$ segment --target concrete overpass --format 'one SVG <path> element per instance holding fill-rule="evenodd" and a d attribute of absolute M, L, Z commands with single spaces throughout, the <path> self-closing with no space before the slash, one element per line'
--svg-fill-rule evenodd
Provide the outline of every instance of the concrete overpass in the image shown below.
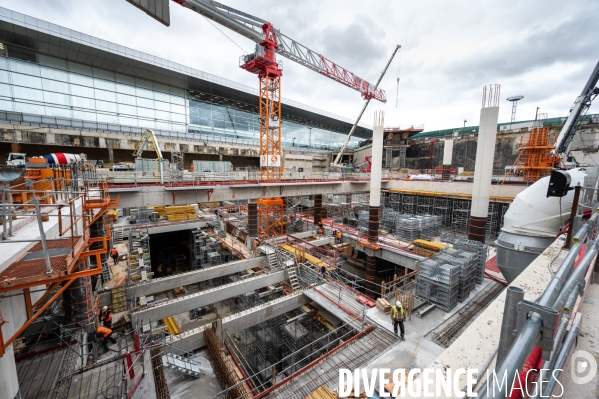
<path fill-rule="evenodd" d="M 148 307 L 136 311 L 132 313 L 133 317 L 146 322 L 151 319 L 161 319 L 224 300 L 271 285 L 286 281 L 285 271 L 279 271 L 268 274 L 264 274 L 206 290 L 198 293 L 187 295 Z"/>
<path fill-rule="evenodd" d="M 198 185 L 169 186 L 171 184 L 159 185 L 111 184 L 109 190 L 112 195 L 120 195 L 122 208 L 130 207 L 160 205 L 183 205 L 187 204 L 214 201 L 253 200 L 269 197 L 306 196 L 320 194 L 347 194 L 365 192 L 370 192 L 370 181 L 325 180 L 319 181 L 306 180 L 289 182 L 283 181 L 279 183 L 244 183 L 224 182 L 220 185 L 216 182 L 209 182 Z M 383 189 L 393 190 L 398 189 L 447 193 L 449 195 L 470 195 L 472 191 L 472 184 L 468 182 L 441 182 L 394 180 L 383 180 L 382 185 Z M 493 185 L 491 189 L 491 197 L 513 198 L 527 187 L 518 185 Z"/>
<path fill-rule="evenodd" d="M 251 269 L 260 266 L 265 257 L 256 257 L 256 258 L 241 260 L 202 269 L 165 277 L 152 279 L 144 283 L 133 286 L 127 287 L 127 298 L 132 299 L 164 291 L 183 286 L 197 283 Z"/>

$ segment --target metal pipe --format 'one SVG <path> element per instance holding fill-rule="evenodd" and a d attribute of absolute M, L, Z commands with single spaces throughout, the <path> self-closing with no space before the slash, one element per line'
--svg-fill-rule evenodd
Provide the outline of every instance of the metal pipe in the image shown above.
<path fill-rule="evenodd" d="M 580 328 L 579 321 L 576 320 L 567 336 L 563 346 L 556 357 L 555 366 L 550 374 L 551 376 L 547 384 L 546 390 L 544 390 L 544 394 L 548 393 L 550 397 L 558 381 L 559 376 L 560 376 L 570 352 L 574 345 Z"/>
<path fill-rule="evenodd" d="M 8 203 L 9 205 L 8 212 L 10 216 L 9 219 L 9 229 L 8 234 L 9 236 L 13 236 L 12 207 L 13 202 L 12 201 L 12 195 L 10 192 L 10 186 L 7 182 L 6 187 L 8 195 Z"/>
<path fill-rule="evenodd" d="M 502 362 L 496 368 L 496 375 L 500 377 L 506 375 L 508 381 L 514 381 L 515 375 L 522 365 L 532 350 L 541 340 L 542 317 L 538 314 L 533 312 L 525 323 L 516 337 L 509 351 Z M 588 232 L 588 225 L 583 225 L 575 236 L 579 241 L 572 247 L 540 298 L 538 304 L 542 306 L 551 306 L 553 305 L 570 273 L 575 259 Z M 509 384 L 504 384 L 496 391 L 494 388 L 492 393 L 487 393 L 487 388 L 490 381 L 488 378 L 485 384 L 484 382 L 478 392 L 478 396 L 499 399 L 505 398 L 510 388 Z"/>
<path fill-rule="evenodd" d="M 506 291 L 506 297 L 504 306 L 504 310 L 501 328 L 500 337 L 497 354 L 496 364 L 500 364 L 513 342 L 517 321 L 517 304 L 524 299 L 524 291 L 521 287 L 509 286 Z"/>
<path fill-rule="evenodd" d="M 1 213 L 2 217 L 3 227 L 3 235 L 2 239 L 5 240 L 7 239 L 7 220 L 6 213 L 7 215 L 6 208 L 2 207 Z M 5 187 L 0 187 L 0 192 L 2 199 L 2 203 L 6 205 L 6 192 Z M 12 218 L 12 216 L 9 217 Z"/>
<path fill-rule="evenodd" d="M 591 241 L 587 246 L 588 248 L 583 258 L 567 281 L 565 282 L 563 287 L 553 305 L 554 309 L 563 309 L 566 302 L 572 291 L 578 287 L 584 277 L 591 262 L 597 254 L 597 241 Z"/>
<path fill-rule="evenodd" d="M 551 306 L 561 290 L 563 283 L 568 277 L 571 271 L 572 267 L 586 237 L 589 229 L 588 225 L 583 225 L 572 240 L 576 243 L 572 247 L 543 293 L 538 303 L 544 306 Z"/>
<path fill-rule="evenodd" d="M 554 347 L 550 359 L 544 362 L 539 374 L 538 383 L 534 385 L 534 390 L 529 399 L 539 399 L 542 392 L 548 392 L 544 386 L 547 381 L 547 373 L 553 368 L 552 366 L 556 359 L 556 357 L 562 346 L 562 341 L 567 329 L 568 323 L 571 317 L 571 312 L 570 310 L 574 305 L 578 297 L 578 291 L 574 290 L 570 295 L 563 310 L 563 312 L 560 323 L 554 338 Z M 540 388 L 542 384 L 544 388 Z"/>
<path fill-rule="evenodd" d="M 41 218 L 41 214 L 40 205 L 36 195 L 33 195 L 33 200 L 35 208 L 37 221 L 38 223 L 38 227 L 40 231 L 40 237 L 44 254 L 45 263 L 46 263 L 47 274 L 53 273 L 50 261 L 49 256 L 44 228 L 43 223 Z M 33 182 L 29 180 L 27 183 L 28 188 L 33 188 Z"/>

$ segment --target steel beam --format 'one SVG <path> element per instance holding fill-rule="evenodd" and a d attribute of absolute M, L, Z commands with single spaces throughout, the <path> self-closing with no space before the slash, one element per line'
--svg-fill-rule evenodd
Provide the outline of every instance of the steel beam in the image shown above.
<path fill-rule="evenodd" d="M 182 313 L 204 306 L 211 304 L 271 285 L 285 281 L 286 279 L 284 270 L 274 273 L 262 275 L 214 288 L 175 299 L 150 307 L 134 312 L 133 317 L 144 322 L 164 318 Z"/>
<path fill-rule="evenodd" d="M 164 291 L 178 287 L 196 283 L 235 273 L 240 272 L 260 266 L 262 261 L 266 257 L 255 258 L 237 261 L 180 274 L 161 278 L 152 279 L 147 282 L 128 287 L 126 291 L 129 299 L 137 298 L 141 296 L 146 296 L 158 292 Z"/>

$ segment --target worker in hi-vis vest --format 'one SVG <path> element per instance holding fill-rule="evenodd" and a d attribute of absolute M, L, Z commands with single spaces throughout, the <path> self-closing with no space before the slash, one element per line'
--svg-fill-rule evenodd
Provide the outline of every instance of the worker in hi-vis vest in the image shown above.
<path fill-rule="evenodd" d="M 395 307 L 394 305 L 392 309 L 391 316 L 392 320 L 395 334 L 397 335 L 398 331 L 398 325 L 401 333 L 401 338 L 404 339 L 404 335 L 405 329 L 404 331 L 405 310 L 402 305 L 400 301 L 397 301 Z"/>

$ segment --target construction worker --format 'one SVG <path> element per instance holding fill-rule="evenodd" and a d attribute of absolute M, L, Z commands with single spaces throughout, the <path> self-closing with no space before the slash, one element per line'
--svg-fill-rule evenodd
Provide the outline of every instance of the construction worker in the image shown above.
<path fill-rule="evenodd" d="M 104 327 L 111 328 L 112 328 L 112 320 L 113 314 L 112 316 L 112 311 L 108 306 L 104 306 L 100 314 L 100 322 L 102 322 Z"/>
<path fill-rule="evenodd" d="M 105 327 L 101 326 L 103 327 L 99 327 L 95 330 L 95 334 L 94 332 L 89 332 L 90 336 L 94 337 L 94 333 L 97 338 L 102 338 L 101 345 L 107 352 L 109 349 L 107 345 L 109 339 L 112 344 L 116 344 L 118 342 L 113 338 L 112 337 L 113 331 L 109 328 Z"/>
<path fill-rule="evenodd" d="M 337 243 L 340 243 L 342 238 L 342 234 L 340 230 L 337 230 L 336 233 L 336 239 Z"/>
<path fill-rule="evenodd" d="M 116 265 L 118 262 L 118 256 L 119 258 L 118 249 L 117 251 L 116 247 L 113 247 L 111 251 L 111 256 L 113 260 L 114 265 Z"/>
<path fill-rule="evenodd" d="M 402 305 L 401 301 L 397 301 L 395 307 L 394 305 L 392 309 L 391 316 L 392 320 L 395 334 L 398 335 L 398 325 L 401 333 L 401 339 L 404 340 L 404 335 L 405 329 L 404 331 L 405 310 Z"/>
<path fill-rule="evenodd" d="M 325 266 L 323 265 L 322 264 L 320 271 L 322 275 L 323 279 L 324 277 L 325 276 L 327 271 Z"/>
<path fill-rule="evenodd" d="M 324 229 L 322 223 L 320 223 L 318 228 L 317 230 L 317 234 L 319 235 L 323 235 L 324 233 Z"/>

